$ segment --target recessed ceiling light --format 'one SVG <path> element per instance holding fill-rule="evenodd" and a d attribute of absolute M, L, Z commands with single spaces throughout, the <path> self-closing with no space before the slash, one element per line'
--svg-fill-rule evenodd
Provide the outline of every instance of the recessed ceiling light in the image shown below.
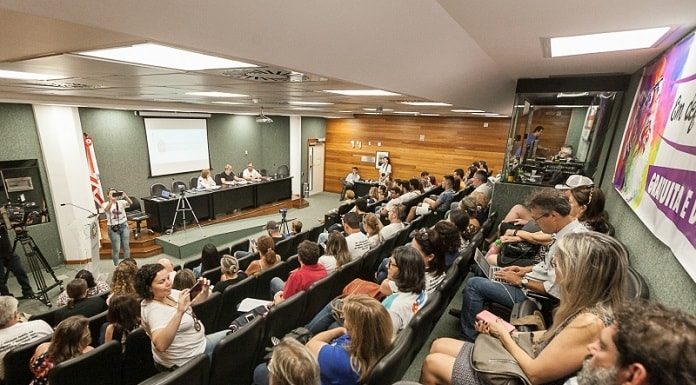
<path fill-rule="evenodd" d="M 233 105 L 244 105 L 248 103 L 238 102 L 220 101 L 213 101 L 212 103 L 216 104 Z"/>
<path fill-rule="evenodd" d="M 378 110 L 377 108 L 363 108 L 364 111 L 377 112 L 390 112 L 394 111 L 393 109 L 383 108 Z"/>
<path fill-rule="evenodd" d="M 331 105 L 334 104 L 330 102 L 326 102 L 306 101 L 290 101 L 287 103 L 291 105 L 304 106 L 316 106 Z"/>
<path fill-rule="evenodd" d="M 257 67 L 257 65 L 218 57 L 175 48 L 152 43 L 144 43 L 123 47 L 77 52 L 78 55 L 143 65 L 192 71 L 196 70 L 217 69 L 242 68 Z"/>
<path fill-rule="evenodd" d="M 440 114 L 434 113 L 421 113 L 420 116 L 432 117 L 439 116 L 440 116 Z"/>
<path fill-rule="evenodd" d="M 556 37 L 550 38 L 551 57 L 558 57 L 587 54 L 596 53 L 629 50 L 647 48 L 651 47 L 665 35 L 671 28 L 669 27 L 654 28 L 624 31 L 592 34 L 562 37 Z"/>
<path fill-rule="evenodd" d="M 452 106 L 452 104 L 440 102 L 414 102 L 404 101 L 399 103 L 404 104 L 418 106 L 438 106 L 447 107 Z"/>
<path fill-rule="evenodd" d="M 204 91 L 202 92 L 187 92 L 186 95 L 196 96 L 211 97 L 232 97 L 236 98 L 241 97 L 248 97 L 248 95 L 231 93 L 224 92 L 210 91 Z"/>
<path fill-rule="evenodd" d="M 396 114 L 411 115 L 418 115 L 419 113 L 420 112 L 408 111 L 395 111 L 392 113 Z"/>
<path fill-rule="evenodd" d="M 0 78 L 16 79 L 21 80 L 48 80 L 68 78 L 66 76 L 47 74 L 43 74 L 27 72 L 18 71 L 0 70 Z"/>
<path fill-rule="evenodd" d="M 482 113 L 486 111 L 475 109 L 453 109 L 450 111 L 458 113 Z"/>
<path fill-rule="evenodd" d="M 400 94 L 395 93 L 387 91 L 376 89 L 362 89 L 358 90 L 323 90 L 323 92 L 338 94 L 348 96 L 400 96 Z"/>

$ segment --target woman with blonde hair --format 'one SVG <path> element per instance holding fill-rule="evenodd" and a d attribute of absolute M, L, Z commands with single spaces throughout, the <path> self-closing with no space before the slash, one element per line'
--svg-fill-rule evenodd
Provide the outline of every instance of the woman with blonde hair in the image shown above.
<path fill-rule="evenodd" d="M 316 359 L 307 348 L 295 339 L 286 337 L 277 345 L 273 349 L 273 353 L 268 365 L 268 379 L 270 385 L 320 385 L 319 367 Z"/>
<path fill-rule="evenodd" d="M 324 255 L 320 257 L 318 263 L 322 265 L 326 270 L 328 275 L 345 264 L 351 261 L 352 259 L 346 240 L 343 234 L 338 231 L 332 231 L 329 235 L 326 247 L 326 251 Z"/>
<path fill-rule="evenodd" d="M 364 216 L 363 221 L 363 226 L 368 237 L 368 243 L 371 249 L 381 245 L 382 239 L 380 235 L 380 231 L 383 226 L 379 218 L 375 213 L 369 213 Z"/>
<path fill-rule="evenodd" d="M 478 320 L 476 327 L 478 332 L 488 334 L 498 339 L 502 345 L 511 355 L 532 384 L 560 384 L 580 369 L 587 354 L 587 345 L 597 340 L 601 330 L 612 322 L 613 310 L 618 308 L 624 299 L 628 265 L 628 253 L 623 245 L 611 237 L 595 232 L 569 234 L 560 239 L 552 261 L 560 291 L 560 304 L 554 314 L 552 327 L 541 334 L 520 334 L 517 340 L 505 330 L 500 322 L 486 324 Z M 474 344 L 458 340 L 443 338 L 434 342 L 423 366 L 420 382 L 426 385 L 437 384 L 480 384 L 477 373 L 471 366 L 471 354 Z M 533 336 L 532 349 L 523 349 L 518 342 Z"/>
<path fill-rule="evenodd" d="M 52 369 L 61 362 L 74 358 L 90 351 L 94 348 L 90 347 L 91 337 L 88 319 L 83 316 L 71 316 L 59 323 L 55 329 L 51 341 L 42 344 L 37 347 L 33 356 L 30 361 L 30 369 L 34 377 L 30 385 L 43 385 L 48 384 L 48 377 Z"/>
<path fill-rule="evenodd" d="M 273 266 L 281 260 L 281 257 L 274 252 L 274 240 L 268 235 L 263 235 L 256 239 L 256 248 L 258 251 L 260 256 L 258 260 L 252 261 L 245 271 L 246 275 L 251 275 L 256 274 Z"/>

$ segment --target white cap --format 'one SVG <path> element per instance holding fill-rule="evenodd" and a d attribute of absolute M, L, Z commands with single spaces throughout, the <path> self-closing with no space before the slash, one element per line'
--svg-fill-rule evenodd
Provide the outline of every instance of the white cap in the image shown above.
<path fill-rule="evenodd" d="M 589 178 L 585 176 L 579 175 L 570 175 L 564 184 L 559 184 L 554 187 L 558 190 L 566 190 L 584 186 L 593 186 L 594 182 Z"/>

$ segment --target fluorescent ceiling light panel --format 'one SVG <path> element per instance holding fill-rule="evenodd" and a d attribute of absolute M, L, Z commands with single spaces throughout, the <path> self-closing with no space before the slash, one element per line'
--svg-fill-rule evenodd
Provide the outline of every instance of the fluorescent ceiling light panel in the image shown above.
<path fill-rule="evenodd" d="M 363 89 L 359 90 L 324 90 L 323 92 L 338 94 L 348 96 L 400 96 L 400 94 L 395 93 L 387 91 L 376 89 Z"/>
<path fill-rule="evenodd" d="M 420 116 L 431 117 L 441 116 L 439 115 L 441 114 L 434 113 L 421 113 Z"/>
<path fill-rule="evenodd" d="M 231 93 L 224 92 L 210 91 L 204 91 L 202 92 L 187 92 L 186 95 L 196 96 L 211 97 L 231 97 L 235 98 L 244 97 L 248 97 L 248 95 Z"/>
<path fill-rule="evenodd" d="M 584 35 L 550 38 L 551 57 L 558 57 L 587 54 L 649 48 L 662 38 L 671 28 L 669 27 L 654 28 L 615 32 L 601 33 Z"/>
<path fill-rule="evenodd" d="M 416 106 L 433 106 L 448 107 L 452 106 L 452 104 L 440 102 L 413 102 L 405 101 L 399 103 L 404 104 Z"/>
<path fill-rule="evenodd" d="M 43 74 L 27 72 L 15 71 L 4 70 L 0 70 L 0 78 L 14 79 L 21 80 L 48 80 L 68 78 L 66 76 L 47 74 Z"/>
<path fill-rule="evenodd" d="M 408 111 L 395 111 L 392 113 L 396 114 L 411 115 L 418 115 L 419 113 L 420 112 Z"/>
<path fill-rule="evenodd" d="M 306 101 L 290 101 L 288 102 L 290 105 L 303 106 L 318 106 L 331 105 L 334 104 L 330 102 L 326 102 Z"/>
<path fill-rule="evenodd" d="M 557 98 L 568 98 L 583 97 L 588 96 L 591 94 L 588 92 L 561 92 L 556 95 Z"/>
<path fill-rule="evenodd" d="M 191 71 L 199 70 L 241 68 L 258 67 L 256 65 L 199 53 L 165 46 L 153 43 L 145 43 L 130 46 L 79 52 L 76 54 L 97 58 L 129 63 Z"/>
<path fill-rule="evenodd" d="M 238 102 L 220 101 L 213 101 L 212 103 L 216 104 L 233 105 L 244 105 L 249 103 Z"/>
<path fill-rule="evenodd" d="M 343 110 L 339 111 L 339 113 L 353 113 L 353 111 L 349 110 Z"/>
<path fill-rule="evenodd" d="M 384 108 L 378 111 L 378 109 L 376 108 L 363 108 L 364 111 L 377 112 L 390 112 L 395 111 L 392 109 Z"/>
<path fill-rule="evenodd" d="M 458 113 L 482 113 L 486 111 L 475 109 L 453 109 L 450 111 Z"/>

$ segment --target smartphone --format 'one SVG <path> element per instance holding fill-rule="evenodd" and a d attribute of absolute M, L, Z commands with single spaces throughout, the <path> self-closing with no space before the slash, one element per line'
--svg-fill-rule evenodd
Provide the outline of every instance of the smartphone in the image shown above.
<path fill-rule="evenodd" d="M 191 301 L 192 300 L 194 300 L 198 294 L 202 291 L 203 287 L 203 283 L 202 280 L 200 280 L 190 289 L 189 293 Z"/>
<path fill-rule="evenodd" d="M 124 192 L 122 191 L 114 191 L 112 195 L 115 197 L 122 197 L 124 194 Z"/>
<path fill-rule="evenodd" d="M 504 327 L 507 332 L 510 333 L 515 330 L 515 326 L 502 319 L 498 321 L 499 317 L 492 313 L 486 310 L 484 310 L 477 314 L 476 319 L 490 324 L 498 322 L 503 324 Z"/>

